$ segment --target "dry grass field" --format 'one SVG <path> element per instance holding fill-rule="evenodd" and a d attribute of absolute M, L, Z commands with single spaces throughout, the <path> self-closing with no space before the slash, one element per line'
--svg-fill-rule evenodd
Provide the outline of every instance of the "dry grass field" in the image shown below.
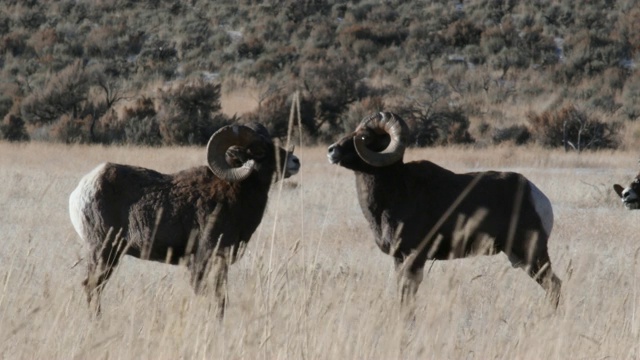
<path fill-rule="evenodd" d="M 378 251 L 356 201 L 353 174 L 326 161 L 324 148 L 304 148 L 297 151 L 303 165 L 299 175 L 273 188 L 267 211 L 244 256 L 230 269 L 228 314 L 221 324 L 215 319 L 210 298 L 193 296 L 185 268 L 125 258 L 103 292 L 103 316 L 95 321 L 90 316 L 81 283 L 85 275 L 84 247 L 73 229 L 68 216 L 68 196 L 82 175 L 104 160 L 133 164 L 168 172 L 204 163 L 204 148 L 166 148 L 160 149 L 40 144 L 13 145 L 0 142 L 0 358 L 17 359 L 493 359 L 640 359 L 640 297 L 638 253 L 640 246 L 640 213 L 624 210 L 611 189 L 612 182 L 628 182 L 637 171 L 637 152 L 568 153 L 533 148 L 498 148 L 490 149 L 452 148 L 409 150 L 408 159 L 429 159 L 458 172 L 491 169 L 521 171 L 549 196 L 555 208 L 555 227 L 548 245 L 555 270 L 564 282 L 562 302 L 557 312 L 548 308 L 543 290 L 520 269 L 513 269 L 504 255 L 432 263 L 418 292 L 416 322 L 408 328 L 398 319 L 392 259 Z"/>

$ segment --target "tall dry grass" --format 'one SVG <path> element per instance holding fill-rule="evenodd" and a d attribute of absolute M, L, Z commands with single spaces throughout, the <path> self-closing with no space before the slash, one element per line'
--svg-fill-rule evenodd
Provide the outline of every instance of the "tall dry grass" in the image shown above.
<path fill-rule="evenodd" d="M 555 313 L 548 308 L 543 290 L 521 270 L 512 268 L 504 255 L 432 263 L 418 292 L 416 323 L 407 329 L 398 319 L 392 260 L 377 249 L 356 201 L 353 173 L 327 163 L 324 148 L 304 148 L 297 151 L 302 163 L 301 173 L 279 188 L 274 186 L 263 222 L 252 238 L 244 258 L 230 268 L 229 304 L 224 322 L 217 322 L 211 298 L 193 296 L 186 269 L 125 257 L 103 292 L 103 318 L 92 321 L 80 282 L 85 277 L 84 248 L 69 222 L 67 198 L 82 175 L 104 160 L 144 166 L 167 172 L 205 163 L 204 148 L 157 149 L 39 144 L 16 145 L 0 144 L 0 358 L 71 359 L 99 358 L 138 359 L 398 359 L 516 359 L 623 359 L 640 357 L 638 262 L 639 212 L 625 211 L 611 189 L 612 182 L 628 182 L 636 172 L 638 153 L 626 152 L 568 154 L 536 148 L 501 148 L 480 150 L 460 148 L 410 150 L 407 159 L 429 159 L 456 171 L 495 169 L 520 171 L 534 181 L 553 201 L 556 223 L 549 243 L 554 269 L 564 282 L 562 303 Z"/>

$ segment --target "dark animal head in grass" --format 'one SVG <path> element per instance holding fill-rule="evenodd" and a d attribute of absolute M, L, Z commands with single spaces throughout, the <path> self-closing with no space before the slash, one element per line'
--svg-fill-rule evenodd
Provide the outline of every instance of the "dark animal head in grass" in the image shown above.
<path fill-rule="evenodd" d="M 632 210 L 636 210 L 640 208 L 640 174 L 638 174 L 630 184 L 625 188 L 618 184 L 614 184 L 613 188 L 616 193 L 620 198 L 623 204 L 627 209 Z"/>

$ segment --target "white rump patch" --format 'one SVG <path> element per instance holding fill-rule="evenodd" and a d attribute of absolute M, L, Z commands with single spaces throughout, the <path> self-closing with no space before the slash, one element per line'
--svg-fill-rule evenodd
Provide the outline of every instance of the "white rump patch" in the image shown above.
<path fill-rule="evenodd" d="M 530 198 L 539 216 L 547 236 L 549 236 L 553 227 L 554 218 L 551 204 L 549 200 L 532 182 L 528 181 L 529 185 L 531 189 Z"/>
<path fill-rule="evenodd" d="M 81 238 L 86 241 L 87 239 L 85 231 L 89 214 L 87 214 L 88 208 L 95 198 L 95 194 L 97 190 L 97 185 L 98 179 L 102 176 L 106 163 L 104 163 L 99 165 L 81 179 L 78 185 L 69 196 L 69 210 L 70 218 L 74 228 Z"/>

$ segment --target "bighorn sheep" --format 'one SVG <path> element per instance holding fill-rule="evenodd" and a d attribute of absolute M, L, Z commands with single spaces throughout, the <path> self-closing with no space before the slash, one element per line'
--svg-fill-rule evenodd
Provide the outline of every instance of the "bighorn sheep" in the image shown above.
<path fill-rule="evenodd" d="M 547 248 L 547 241 L 553 226 L 553 215 L 550 201 L 538 188 L 521 174 L 508 172 L 486 172 L 457 174 L 428 161 L 402 162 L 409 133 L 406 123 L 397 115 L 386 111 L 364 118 L 355 131 L 328 147 L 328 160 L 355 172 L 357 192 L 361 208 L 374 233 L 376 243 L 383 252 L 393 256 L 397 270 L 402 304 L 412 303 L 423 276 L 424 265 L 428 259 L 441 260 L 466 257 L 476 254 L 492 254 L 503 251 L 514 266 L 521 267 L 545 289 L 553 305 L 557 307 L 562 283 L 552 271 Z"/>
<path fill-rule="evenodd" d="M 201 292 L 205 276 L 212 267 L 216 272 L 214 289 L 218 307 L 218 317 L 223 317 L 225 307 L 227 267 L 241 255 L 240 251 L 260 223 L 267 203 L 269 188 L 274 178 L 284 166 L 284 175 L 288 177 L 298 172 L 300 165 L 298 157 L 273 144 L 265 128 L 260 125 L 247 126 L 230 125 L 220 129 L 210 138 L 207 148 L 208 166 L 195 167 L 170 175 L 139 167 L 109 163 L 102 164 L 83 177 L 69 199 L 70 217 L 75 230 L 90 247 L 87 278 L 83 282 L 89 304 L 96 313 L 100 314 L 100 293 L 122 255 L 129 255 L 142 259 L 177 264 L 183 261 L 188 264 L 191 275 L 191 283 L 196 293 Z"/>
<path fill-rule="evenodd" d="M 627 188 L 623 188 L 620 184 L 614 184 L 613 187 L 614 190 L 620 198 L 626 208 L 630 210 L 636 210 L 640 208 L 640 196 L 639 198 L 640 190 L 640 174 L 638 174 Z"/>

